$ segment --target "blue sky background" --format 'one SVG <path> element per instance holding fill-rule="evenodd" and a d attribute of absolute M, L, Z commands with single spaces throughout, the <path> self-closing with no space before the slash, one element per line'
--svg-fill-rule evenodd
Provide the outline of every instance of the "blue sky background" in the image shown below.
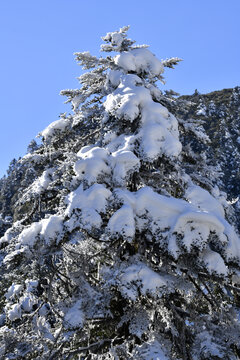
<path fill-rule="evenodd" d="M 183 94 L 192 94 L 196 88 L 202 93 L 240 85 L 239 59 L 240 55 L 239 39 L 240 35 L 239 15 L 240 11 L 240 0 L 118 0 L 0 0 L 0 42 L 1 46 L 0 67 L 1 72 L 0 81 L 0 177 L 4 174 L 11 160 L 25 154 L 29 142 L 51 122 L 57 120 L 60 112 L 70 111 L 70 107 L 64 104 L 64 98 L 58 95 L 61 89 L 78 87 L 77 77 L 80 73 L 80 68 L 76 65 L 73 55 L 75 51 L 89 51 L 95 55 L 99 55 L 100 37 L 125 25 L 132 25 L 128 35 L 139 43 L 150 44 L 150 50 L 161 59 L 176 56 L 185 59 L 175 70 L 168 70 L 166 74 L 167 83 L 162 89 L 172 89 Z"/>

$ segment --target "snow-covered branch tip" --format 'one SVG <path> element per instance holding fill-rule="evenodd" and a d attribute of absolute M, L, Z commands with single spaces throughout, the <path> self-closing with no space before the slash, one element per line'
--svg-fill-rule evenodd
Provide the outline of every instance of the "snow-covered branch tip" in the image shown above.
<path fill-rule="evenodd" d="M 170 68 L 174 68 L 174 66 L 179 65 L 177 64 L 181 61 L 183 61 L 183 59 L 176 57 L 171 57 L 173 58 L 169 58 L 162 61 L 163 66 L 166 67 Z"/>

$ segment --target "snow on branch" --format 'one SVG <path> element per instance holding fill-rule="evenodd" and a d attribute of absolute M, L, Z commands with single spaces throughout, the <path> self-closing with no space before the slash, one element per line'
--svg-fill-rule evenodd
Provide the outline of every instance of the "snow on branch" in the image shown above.
<path fill-rule="evenodd" d="M 170 68 L 174 68 L 174 66 L 179 65 L 177 64 L 181 61 L 183 61 L 183 59 L 176 57 L 172 57 L 174 58 L 170 58 L 162 61 L 163 66 L 166 67 Z"/>

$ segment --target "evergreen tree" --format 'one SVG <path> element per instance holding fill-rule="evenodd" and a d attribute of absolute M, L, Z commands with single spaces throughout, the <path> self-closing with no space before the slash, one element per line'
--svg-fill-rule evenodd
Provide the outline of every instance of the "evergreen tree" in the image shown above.
<path fill-rule="evenodd" d="M 79 77 L 81 88 L 77 90 L 65 90 L 61 93 L 67 96 L 73 107 L 73 115 L 62 114 L 59 120 L 52 123 L 41 133 L 43 144 L 20 160 L 28 170 L 33 169 L 34 175 L 31 183 L 23 187 L 18 203 L 18 217 L 0 240 L 2 256 L 1 271 L 0 335 L 2 339 L 0 351 L 2 358 L 13 359 L 198 359 L 237 359 L 239 355 L 239 284 L 240 242 L 234 227 L 234 214 L 223 193 L 218 189 L 218 169 L 208 161 L 206 147 L 209 140 L 201 124 L 195 121 L 177 121 L 170 111 L 173 99 L 157 89 L 158 80 L 163 81 L 164 66 L 171 68 L 181 60 L 176 58 L 159 61 L 145 46 L 138 46 L 127 36 L 128 26 L 106 35 L 101 51 L 118 53 L 117 55 L 97 58 L 87 52 L 75 54 L 77 60 L 88 72 Z"/>
<path fill-rule="evenodd" d="M 29 144 L 27 150 L 28 153 L 31 153 L 37 150 L 38 148 L 38 146 L 35 140 L 33 138 Z"/>

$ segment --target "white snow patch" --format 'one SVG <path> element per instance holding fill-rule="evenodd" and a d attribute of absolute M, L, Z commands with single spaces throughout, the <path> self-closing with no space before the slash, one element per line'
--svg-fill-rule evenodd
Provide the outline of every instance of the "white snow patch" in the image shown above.
<path fill-rule="evenodd" d="M 215 336 L 213 336 L 206 330 L 201 332 L 197 335 L 197 341 L 201 344 L 201 348 L 200 350 L 202 355 L 205 355 L 204 357 L 206 358 L 206 354 L 209 359 L 214 357 L 218 357 L 219 359 L 223 359 L 223 356 L 222 347 L 221 345 L 216 343 L 215 340 Z M 194 358 L 195 359 L 199 359 L 199 351 Z"/>
<path fill-rule="evenodd" d="M 189 199 L 193 200 L 193 195 L 195 191 L 201 195 L 198 203 L 191 204 L 183 200 L 161 195 L 155 192 L 149 187 L 144 187 L 134 193 L 126 190 L 118 189 L 115 192 L 116 198 L 122 202 L 125 206 L 112 215 L 108 227 L 114 234 L 115 230 L 120 233 L 124 234 L 128 230 L 128 236 L 131 230 L 134 237 L 133 225 L 135 219 L 136 229 L 140 231 L 149 228 L 158 237 L 160 235 L 168 241 L 168 249 L 171 254 L 177 258 L 180 252 L 179 245 L 184 246 L 186 250 L 190 252 L 193 245 L 198 247 L 201 252 L 207 247 L 210 233 L 215 233 L 223 250 L 225 255 L 228 259 L 235 258 L 240 259 L 240 242 L 238 237 L 234 230 L 224 218 L 224 211 L 220 204 L 207 192 L 203 190 L 203 194 L 197 187 L 192 187 L 187 193 Z M 219 273 L 220 265 L 220 261 L 218 258 L 218 264 L 215 271 Z M 177 239 L 177 234 L 181 235 L 181 239 Z"/>
<path fill-rule="evenodd" d="M 6 264 L 12 261 L 16 256 L 27 252 L 27 247 L 23 247 L 19 249 L 18 248 L 15 250 L 11 252 L 7 255 L 4 257 L 3 262 L 5 264 Z"/>
<path fill-rule="evenodd" d="M 10 321 L 13 321 L 17 319 L 21 318 L 21 308 L 20 304 L 16 303 L 18 304 L 13 304 L 7 311 L 7 315 Z"/>
<path fill-rule="evenodd" d="M 120 209 L 116 211 L 110 219 L 108 225 L 108 229 L 112 235 L 122 235 L 123 237 L 130 238 L 130 239 L 134 237 L 135 233 L 135 221 L 133 212 L 132 208 L 128 205 L 123 205 Z"/>
<path fill-rule="evenodd" d="M 135 138 L 134 136 L 125 136 L 123 135 L 118 137 L 113 136 L 113 140 L 104 148 L 93 146 L 87 146 L 82 148 L 77 155 L 81 158 L 75 164 L 74 169 L 78 179 L 86 181 L 89 185 L 95 183 L 100 175 L 110 175 L 113 171 L 113 179 L 117 186 L 124 185 L 126 180 L 127 175 L 137 170 L 138 170 L 140 162 L 136 155 L 130 150 L 135 146 L 133 145 Z"/>
<path fill-rule="evenodd" d="M 220 275 L 225 275 L 225 277 L 228 273 L 228 270 L 225 264 L 223 259 L 218 253 L 213 251 L 209 248 L 206 248 L 200 256 L 205 264 L 207 268 L 210 273 L 215 272 Z"/>
<path fill-rule="evenodd" d="M 105 213 L 107 204 L 107 200 L 111 197 L 111 191 L 104 186 L 100 184 L 95 184 L 91 186 L 91 187 L 84 191 L 82 184 L 74 191 L 69 194 L 65 202 L 68 204 L 65 214 L 70 217 L 74 209 L 78 209 L 81 210 L 81 223 L 85 229 L 90 229 L 93 227 L 99 227 L 102 225 L 102 221 L 100 213 Z"/>
<path fill-rule="evenodd" d="M 145 296 L 148 292 L 154 294 L 158 288 L 167 287 L 167 281 L 164 277 L 150 269 L 145 264 L 141 263 L 137 263 L 132 265 L 125 269 L 123 273 L 120 278 L 120 284 L 121 292 L 126 295 L 132 300 L 136 300 L 137 294 L 138 296 L 137 288 L 139 288 L 141 293 Z"/>
<path fill-rule="evenodd" d="M 39 178 L 37 178 L 31 186 L 31 190 L 35 193 L 39 194 L 46 190 L 51 182 L 51 176 L 53 173 L 54 169 L 52 168 L 45 170 Z"/>
<path fill-rule="evenodd" d="M 124 28 L 123 28 L 118 31 L 114 32 L 111 32 L 107 33 L 105 37 L 102 37 L 103 40 L 111 43 L 111 45 L 105 44 L 101 45 L 101 50 L 104 51 L 109 51 L 109 46 L 112 50 L 112 46 L 116 47 L 115 48 L 114 50 L 116 51 L 120 51 L 121 49 L 122 43 L 124 40 L 126 36 L 124 33 Z"/>
<path fill-rule="evenodd" d="M 23 285 L 18 284 L 14 284 L 14 282 L 9 288 L 6 294 L 5 295 L 6 299 L 10 300 L 10 299 L 14 298 L 14 297 L 19 295 L 19 294 L 23 289 Z"/>
<path fill-rule="evenodd" d="M 80 180 L 84 179 L 90 184 L 96 182 L 99 175 L 102 174 L 110 174 L 110 169 L 107 163 L 108 151 L 104 148 L 89 146 L 85 146 L 76 154 L 81 158 L 75 163 L 74 170 Z"/>
<path fill-rule="evenodd" d="M 84 96 L 80 94 L 81 95 L 78 95 L 74 96 L 72 100 L 71 101 L 73 107 L 73 111 L 77 112 L 78 109 L 80 104 L 84 102 L 85 100 L 85 96 Z"/>
<path fill-rule="evenodd" d="M 162 94 L 161 90 L 156 87 L 155 85 L 149 84 L 148 83 L 147 87 L 149 90 L 152 97 L 158 101 L 160 101 L 163 95 Z"/>
<path fill-rule="evenodd" d="M 206 116 L 206 110 L 207 110 L 205 105 L 201 103 L 198 107 L 196 114 L 200 116 Z"/>
<path fill-rule="evenodd" d="M 120 120 L 124 119 L 132 122 L 136 119 L 141 116 L 141 124 L 139 132 L 135 136 L 135 140 L 138 139 L 141 144 L 141 150 L 143 157 L 145 157 L 149 160 L 153 160 L 159 156 L 164 155 L 171 157 L 175 157 L 178 156 L 182 148 L 179 138 L 178 123 L 175 117 L 162 105 L 153 101 L 150 90 L 142 86 L 142 81 L 138 76 L 129 74 L 121 77 L 119 86 L 112 94 L 108 95 L 104 105 L 107 112 Z"/>
<path fill-rule="evenodd" d="M 65 315 L 64 319 L 69 327 L 82 327 L 84 322 L 84 315 L 82 309 L 81 311 L 81 307 L 82 303 L 81 300 L 78 300 L 67 312 Z"/>
<path fill-rule="evenodd" d="M 145 87 L 141 86 L 136 86 L 142 84 L 142 80 L 138 76 L 134 75 L 126 75 L 122 77 L 120 83 L 117 89 L 113 93 L 108 95 L 104 104 L 104 106 L 108 113 L 114 115 L 118 118 L 128 120 L 132 122 L 137 118 L 140 113 L 140 103 L 144 101 L 144 97 L 149 99 L 150 95 L 149 92 Z"/>
<path fill-rule="evenodd" d="M 106 82 L 106 87 L 107 89 L 109 84 L 114 87 L 117 87 L 119 85 L 121 77 L 124 73 L 122 71 L 118 70 L 110 70 L 107 75 Z"/>
<path fill-rule="evenodd" d="M 34 246 L 34 245 L 36 241 L 36 237 L 39 235 L 42 228 L 42 223 L 40 222 L 33 222 L 30 227 L 27 228 L 22 231 L 18 238 L 18 240 L 21 245 L 27 245 L 31 247 Z"/>
<path fill-rule="evenodd" d="M 46 244 L 50 245 L 51 240 L 53 240 L 58 236 L 56 235 L 60 234 L 63 228 L 63 217 L 60 215 L 51 215 L 50 217 L 41 221 L 41 225 L 42 225 L 40 233 L 44 238 Z"/>
<path fill-rule="evenodd" d="M 115 64 L 122 68 L 127 72 L 132 71 L 136 72 L 138 74 L 148 74 L 149 77 L 157 77 L 164 72 L 164 67 L 161 61 L 156 58 L 154 54 L 151 53 L 148 49 L 144 48 L 140 48 L 138 49 L 134 49 L 130 51 L 126 52 L 125 51 L 115 57 L 114 60 Z"/>
<path fill-rule="evenodd" d="M 219 201 L 212 196 L 208 191 L 196 185 L 190 185 L 186 191 L 185 196 L 188 201 L 200 209 L 204 211 L 212 212 L 213 213 L 220 217 L 224 217 L 224 211 L 223 207 L 219 202 Z"/>
<path fill-rule="evenodd" d="M 55 136 L 58 131 L 59 133 L 65 131 L 67 127 L 71 124 L 71 120 L 66 118 L 62 118 L 53 122 L 40 133 L 40 134 L 47 142 L 54 134 Z"/>
<path fill-rule="evenodd" d="M 131 143 L 134 139 L 133 138 L 135 137 L 131 136 L 127 136 L 125 137 L 124 138 L 124 142 L 123 146 L 118 149 L 117 151 L 113 152 L 110 158 L 111 166 L 113 170 L 113 179 L 116 185 L 124 185 L 125 183 L 126 176 L 131 173 L 138 170 L 140 165 L 140 162 L 136 155 L 132 152 L 133 151 L 128 150 L 132 148 Z"/>
<path fill-rule="evenodd" d="M 48 321 L 46 320 L 45 316 L 36 316 L 36 327 L 38 335 L 41 337 L 43 336 L 44 338 L 48 339 L 53 342 L 55 339 L 52 334 L 51 331 L 52 330 L 50 325 Z"/>
<path fill-rule="evenodd" d="M 28 153 L 19 160 L 21 164 L 22 163 L 31 162 L 36 163 L 40 163 L 44 160 L 45 156 L 46 155 L 32 153 Z"/>
<path fill-rule="evenodd" d="M 21 222 L 20 221 L 16 221 L 14 224 L 14 226 L 8 229 L 7 230 L 4 235 L 4 236 L 0 238 L 0 244 L 4 243 L 7 242 L 5 243 L 10 243 L 11 240 L 15 238 L 17 233 L 18 233 L 17 228 L 18 230 L 18 226 L 21 226 Z"/>
<path fill-rule="evenodd" d="M 39 281 L 38 283 L 38 280 L 33 280 L 27 279 L 26 281 L 25 279 L 26 289 L 27 292 L 31 292 L 35 290 L 38 285 Z"/>
<path fill-rule="evenodd" d="M 32 223 L 32 225 L 22 231 L 18 238 L 18 241 L 20 245 L 27 245 L 31 247 L 36 243 L 38 237 L 40 237 L 40 236 L 44 239 L 45 243 L 49 245 L 51 241 L 52 240 L 56 238 L 59 233 L 60 235 L 62 228 L 62 223 L 63 219 L 61 215 L 51 215 L 48 219 L 44 219 L 39 222 Z"/>
<path fill-rule="evenodd" d="M 30 294 L 25 294 L 24 296 L 19 299 L 19 303 L 22 309 L 27 312 L 30 312 L 35 304 L 39 303 L 38 302 L 37 298 L 34 295 Z"/>
<path fill-rule="evenodd" d="M 140 360 L 169 360 L 170 358 L 166 356 L 166 355 L 163 350 L 161 345 L 157 340 L 153 338 L 142 344 L 143 345 L 136 346 L 133 353 L 134 358 Z"/>

